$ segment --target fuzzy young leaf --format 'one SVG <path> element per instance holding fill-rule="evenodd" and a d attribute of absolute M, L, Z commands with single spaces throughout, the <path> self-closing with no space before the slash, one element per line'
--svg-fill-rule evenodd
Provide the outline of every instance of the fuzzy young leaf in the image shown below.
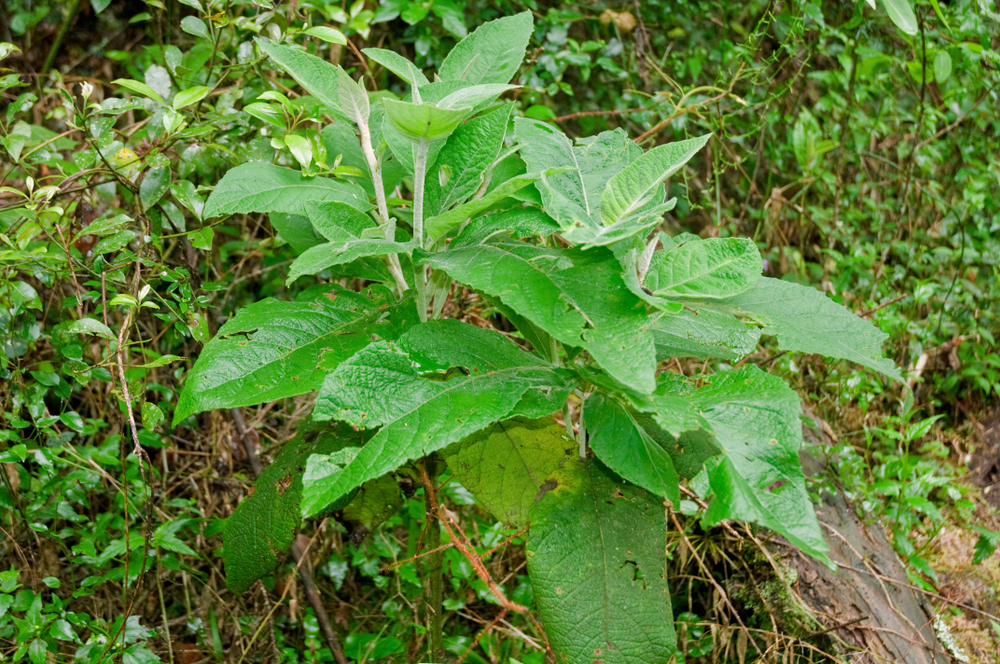
<path fill-rule="evenodd" d="M 755 243 L 748 238 L 712 238 L 704 240 L 689 242 L 675 248 L 663 249 L 654 253 L 644 284 L 655 296 L 671 298 L 690 298 L 704 300 L 712 300 L 734 296 L 749 289 L 760 277 L 762 270 L 762 259 Z"/>
<path fill-rule="evenodd" d="M 529 511 L 550 476 L 576 453 L 577 443 L 566 435 L 564 427 L 551 418 L 532 420 L 524 418 L 515 418 L 496 423 L 447 449 L 444 454 L 446 462 L 462 485 L 474 494 L 478 502 L 504 523 L 518 528 L 529 524 Z"/>
<path fill-rule="evenodd" d="M 547 237 L 558 231 L 558 224 L 542 211 L 532 207 L 519 207 L 474 218 L 452 241 L 450 247 L 455 249 L 484 243 L 492 237 L 507 233 L 516 238 L 523 238 L 535 235 Z"/>
<path fill-rule="evenodd" d="M 422 141 L 433 142 L 440 141 L 448 137 L 468 114 L 471 108 L 440 108 L 432 104 L 407 102 L 384 98 L 383 102 L 387 118 L 393 127 L 405 138 L 414 143 Z"/>
<path fill-rule="evenodd" d="M 420 87 L 429 83 L 425 75 L 409 60 L 393 51 L 379 48 L 366 48 L 361 51 L 373 61 L 381 65 L 398 76 L 412 86 Z"/>
<path fill-rule="evenodd" d="M 454 227 L 485 211 L 502 200 L 535 182 L 537 178 L 530 176 L 518 176 L 510 179 L 490 191 L 480 198 L 476 198 L 456 207 L 446 211 L 427 220 L 425 226 L 429 238 L 434 239 L 441 237 Z"/>
<path fill-rule="evenodd" d="M 412 242 L 398 242 L 375 237 L 363 237 L 364 231 L 377 229 L 373 219 L 347 204 L 339 202 L 310 203 L 307 209 L 314 228 L 331 241 L 308 248 L 292 263 L 286 283 L 291 283 L 303 275 L 314 274 L 333 266 L 348 263 L 362 257 L 404 253 L 413 250 L 417 245 Z"/>
<path fill-rule="evenodd" d="M 706 144 L 712 134 L 707 134 L 700 137 L 659 146 L 647 151 L 610 179 L 600 199 L 600 213 L 602 222 L 606 225 L 611 225 L 622 219 L 638 214 L 644 210 L 662 203 L 664 196 L 662 184 L 669 177 L 675 173 Z"/>
<path fill-rule="evenodd" d="M 565 375 L 541 359 L 518 348 L 497 333 L 452 320 L 439 320 L 420 325 L 401 337 L 395 347 L 385 343 L 374 343 L 340 366 L 327 377 L 318 397 L 314 417 L 319 420 L 337 418 L 359 427 L 382 427 L 351 462 L 325 488 L 327 497 L 333 501 L 363 483 L 460 440 L 494 422 L 517 415 L 539 417 L 555 410 L 570 388 Z M 464 369 L 454 377 L 439 374 L 453 367 Z"/>
<path fill-rule="evenodd" d="M 174 414 L 174 425 L 190 415 L 211 409 L 250 405 L 305 393 L 319 388 L 325 375 L 341 362 L 372 342 L 372 334 L 380 331 L 389 336 L 378 323 L 385 313 L 380 307 L 383 303 L 336 287 L 315 300 L 290 302 L 266 299 L 243 308 L 206 344 L 194 366 L 189 373 Z M 401 315 L 412 325 L 414 318 L 400 310 Z"/>
<path fill-rule="evenodd" d="M 301 172 L 262 162 L 249 162 L 229 170 L 216 186 L 205 205 L 202 217 L 207 218 L 230 214 L 254 212 L 278 212 L 296 215 L 304 214 L 306 203 L 310 201 L 339 201 L 347 203 L 362 211 L 367 211 L 372 207 L 364 190 L 357 185 L 345 181 L 319 177 L 305 177 Z"/>
<path fill-rule="evenodd" d="M 494 20 L 482 25 L 450 51 L 441 65 L 438 73 L 442 80 L 503 84 L 508 83 L 516 73 L 524 58 L 527 45 L 533 29 L 533 22 L 530 10 L 515 15 Z"/>
<path fill-rule="evenodd" d="M 621 129 L 602 133 L 587 141 L 580 141 L 575 145 L 557 128 L 536 120 L 515 118 L 515 134 L 520 145 L 520 152 L 530 172 L 544 172 L 549 169 L 569 169 L 561 174 L 546 177 L 538 185 L 546 211 L 566 229 L 582 225 L 601 226 L 600 213 L 601 195 L 610 180 L 643 153 Z"/>
<path fill-rule="evenodd" d="M 650 393 L 654 389 L 655 353 L 651 336 L 648 332 L 650 321 L 643 311 L 642 302 L 624 287 L 617 260 L 605 249 L 582 251 L 539 247 L 517 242 L 499 242 L 460 248 L 434 254 L 424 254 L 420 260 L 448 273 L 452 278 L 492 295 L 563 343 L 587 349 L 604 370 L 621 383 L 639 392 Z"/>
<path fill-rule="evenodd" d="M 686 308 L 675 314 L 657 313 L 652 316 L 651 330 L 658 360 L 674 357 L 715 358 L 730 360 L 738 359 L 755 351 L 761 335 L 760 328 L 750 326 L 732 315 L 707 309 L 693 309 Z"/>
<path fill-rule="evenodd" d="M 450 177 L 444 183 L 432 173 L 427 179 L 425 194 L 425 213 L 429 218 L 437 215 L 473 194 L 481 185 L 489 174 L 490 168 L 502 148 L 513 105 L 508 104 L 501 108 L 460 125 L 450 137 L 438 156 L 437 163 L 446 165 L 450 170 Z"/>
<path fill-rule="evenodd" d="M 780 534 L 809 554 L 827 562 L 827 546 L 820 530 L 806 486 L 798 454 L 802 441 L 799 397 L 782 380 L 751 366 L 714 376 L 709 383 L 687 396 L 709 423 L 724 454 L 705 462 L 714 495 L 704 518 L 709 525 L 725 519 L 736 519 L 755 522 Z"/>
<path fill-rule="evenodd" d="M 547 483 L 548 490 L 533 507 L 527 549 L 528 570 L 535 596 L 557 662 L 561 664 L 588 664 L 598 659 L 605 664 L 629 664 L 665 662 L 675 653 L 676 642 L 669 589 L 663 573 L 666 565 L 665 516 L 662 500 L 636 487 L 620 483 L 596 460 L 585 463 L 575 460 L 556 471 Z"/>
<path fill-rule="evenodd" d="M 585 418 L 590 446 L 599 459 L 624 479 L 670 501 L 676 507 L 680 502 L 679 479 L 668 452 L 650 436 L 633 418 L 625 407 L 609 396 L 597 393 L 587 399 L 584 408 Z"/>
<path fill-rule="evenodd" d="M 825 294 L 810 287 L 762 276 L 750 290 L 720 302 L 760 319 L 764 324 L 763 333 L 777 336 L 779 349 L 820 354 L 825 356 L 846 359 L 879 372 L 902 383 L 901 372 L 891 361 L 882 357 L 881 346 L 888 336 L 872 324 L 832 301 Z"/>

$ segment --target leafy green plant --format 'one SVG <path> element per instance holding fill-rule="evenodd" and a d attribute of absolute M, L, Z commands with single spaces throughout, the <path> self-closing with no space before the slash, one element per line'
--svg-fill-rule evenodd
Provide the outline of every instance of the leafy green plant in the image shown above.
<path fill-rule="evenodd" d="M 797 454 L 801 441 L 799 397 L 780 380 L 749 364 L 694 381 L 662 369 L 661 361 L 681 357 L 738 359 L 754 349 L 761 333 L 777 337 L 779 348 L 845 358 L 899 380 L 899 371 L 879 354 L 886 335 L 810 288 L 761 276 L 762 258 L 752 240 L 668 235 L 653 231 L 676 200 L 666 200 L 664 184 L 710 139 L 709 135 L 641 151 L 621 129 L 573 141 L 552 126 L 533 119 L 513 118 L 511 105 L 497 101 L 520 66 L 533 25 L 528 12 L 485 23 L 447 54 L 434 81 L 396 53 L 370 48 L 364 53 L 411 85 L 409 97 L 373 96 L 341 69 L 288 44 L 260 39 L 256 44 L 336 119 L 321 132 L 351 171 L 324 178 L 260 161 L 239 165 L 223 176 L 204 206 L 204 218 L 254 211 L 284 216 L 288 231 L 315 237 L 290 267 L 288 281 L 336 267 L 373 284 L 358 294 L 335 284 L 316 284 L 290 302 L 267 298 L 241 309 L 204 348 L 176 405 L 174 424 L 204 410 L 247 405 L 317 391 L 311 422 L 322 434 L 288 446 L 224 527 L 229 586 L 240 592 L 275 566 L 302 518 L 340 511 L 374 517 L 398 502 L 397 478 L 417 479 L 425 488 L 428 510 L 456 537 L 434 497 L 434 470 L 443 461 L 488 509 L 511 526 L 528 526 L 528 571 L 547 634 L 560 661 L 667 661 L 676 647 L 669 588 L 663 578 L 666 513 L 680 502 L 680 478 L 709 501 L 705 524 L 736 518 L 768 527 L 822 560 L 827 550 L 811 508 Z M 512 326 L 508 335 L 442 316 L 452 295 L 464 287 L 480 293 Z M 524 610 L 493 587 L 502 610 Z M 394 195 L 400 181 L 412 189 L 411 201 Z M 432 656 L 442 646 L 431 634 Z"/>

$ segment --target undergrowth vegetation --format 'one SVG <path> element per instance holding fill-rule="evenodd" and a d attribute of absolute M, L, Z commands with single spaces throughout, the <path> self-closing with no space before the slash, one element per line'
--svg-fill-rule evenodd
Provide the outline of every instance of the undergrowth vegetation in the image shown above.
<path fill-rule="evenodd" d="M 996 7 L 974 2 L 747 3 L 355 2 L 100 1 L 59 3 L 8 0 L 0 10 L 0 503 L 0 653 L 17 661 L 521 662 L 566 661 L 739 661 L 764 655 L 819 662 L 833 648 L 786 596 L 792 578 L 757 545 L 775 532 L 820 558 L 826 548 L 808 499 L 841 490 L 865 518 L 884 523 L 914 585 L 930 595 L 968 661 L 997 660 L 998 498 L 977 488 L 1000 480 L 1000 441 L 989 442 L 990 413 L 1000 398 L 1000 155 L 997 151 L 1000 48 Z M 645 643 L 626 655 L 594 651 L 618 629 L 614 615 L 581 622 L 601 566 L 618 574 L 624 617 L 643 624 Z M 802 427 L 825 434 L 826 471 L 803 476 L 798 459 Z M 607 493 L 605 530 L 581 517 L 589 492 Z M 593 561 L 601 533 L 626 547 L 617 560 Z M 527 465 L 521 474 L 506 471 L 507 456 Z"/>

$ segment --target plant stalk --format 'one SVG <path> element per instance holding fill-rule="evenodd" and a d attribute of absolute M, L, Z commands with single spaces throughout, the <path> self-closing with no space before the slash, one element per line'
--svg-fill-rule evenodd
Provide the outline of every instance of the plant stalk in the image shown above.
<path fill-rule="evenodd" d="M 48 53 L 42 68 L 41 73 L 44 77 L 50 71 L 58 54 L 63 42 L 71 27 L 82 4 L 82 0 L 73 0 L 63 21 Z"/>
<path fill-rule="evenodd" d="M 376 197 L 378 212 L 381 224 L 384 230 L 384 239 L 391 241 L 395 239 L 394 234 L 394 225 L 389 224 L 389 215 L 381 171 L 381 167 L 373 148 L 370 129 L 366 121 L 358 124 L 361 146 L 368 164 Z M 388 266 L 401 297 L 408 286 L 399 263 L 398 257 L 391 253 L 388 257 Z"/>
<path fill-rule="evenodd" d="M 439 661 L 444 654 L 443 643 L 443 549 L 439 549 L 429 555 L 428 581 L 429 589 L 428 608 L 430 613 L 429 620 L 429 661 Z M 425 516 L 427 527 L 427 542 L 434 550 L 439 548 L 441 537 L 441 527 L 438 515 L 434 505 L 435 501 L 431 492 L 425 489 Z M 431 457 L 423 461 L 431 483 L 437 478 L 437 465 Z"/>
<path fill-rule="evenodd" d="M 417 146 L 414 168 L 413 226 L 413 235 L 418 247 L 423 247 L 423 209 L 427 160 L 429 143 L 426 139 L 422 139 Z M 426 278 L 426 271 L 424 267 L 417 265 L 414 261 L 414 278 L 416 283 L 418 312 L 422 323 L 427 321 Z"/>

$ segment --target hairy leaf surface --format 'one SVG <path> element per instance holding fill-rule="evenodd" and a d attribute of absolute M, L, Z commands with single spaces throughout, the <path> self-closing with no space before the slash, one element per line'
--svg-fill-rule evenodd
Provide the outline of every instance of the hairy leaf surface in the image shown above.
<path fill-rule="evenodd" d="M 415 309 L 408 314 L 402 308 L 381 309 L 384 300 L 372 300 L 353 292 L 333 287 L 326 295 L 310 301 L 285 302 L 273 299 L 261 300 L 242 309 L 205 346 L 188 375 L 174 414 L 175 425 L 189 415 L 211 409 L 251 405 L 305 393 L 318 388 L 329 371 L 372 341 L 372 335 L 381 333 L 392 339 L 392 330 L 382 322 L 394 314 L 408 320 L 403 327 L 415 323 Z"/>
<path fill-rule="evenodd" d="M 639 300 L 624 287 L 617 260 L 606 250 L 577 251 L 548 248 L 512 242 L 499 242 L 462 248 L 434 254 L 423 254 L 422 260 L 458 280 L 495 297 L 563 343 L 585 348 L 610 375 L 630 388 L 647 393 L 654 390 L 655 353 L 651 336 L 648 332 L 649 321 Z"/>
<path fill-rule="evenodd" d="M 701 409 L 723 451 L 723 456 L 711 459 L 705 464 L 714 495 L 704 519 L 711 525 L 725 519 L 737 519 L 757 523 L 785 536 L 788 540 L 808 553 L 826 561 L 827 546 L 821 532 L 807 490 L 798 454 L 802 441 L 799 397 L 782 380 L 751 365 L 713 377 L 710 383 L 688 395 L 693 403 Z"/>
<path fill-rule="evenodd" d="M 439 68 L 438 75 L 445 81 L 466 81 L 471 83 L 506 84 L 512 79 L 524 58 L 527 45 L 533 29 L 533 23 L 530 10 L 515 15 L 502 18 L 483 24 L 451 50 Z"/>
<path fill-rule="evenodd" d="M 667 451 L 641 428 L 622 404 L 611 397 L 597 392 L 586 400 L 584 410 L 590 446 L 599 459 L 620 476 L 654 494 L 667 499 L 675 506 L 679 505 L 679 479 L 670 456 Z"/>
<path fill-rule="evenodd" d="M 849 310 L 831 300 L 822 292 L 810 287 L 762 276 L 747 292 L 721 301 L 739 310 L 757 317 L 764 323 L 764 333 L 776 336 L 781 350 L 820 354 L 825 356 L 846 359 L 879 372 L 902 383 L 901 371 L 889 360 L 883 357 L 881 347 L 888 336 L 871 323 L 857 316 Z"/>
<path fill-rule="evenodd" d="M 585 463 L 575 460 L 554 473 L 547 486 L 551 487 L 532 509 L 527 554 L 529 575 L 545 628 L 558 662 L 562 664 L 589 664 L 599 659 L 603 664 L 644 664 L 669 661 L 676 644 L 669 590 L 664 577 L 666 563 L 665 518 L 663 500 L 635 487 L 618 482 L 596 459 Z"/>
<path fill-rule="evenodd" d="M 259 38 L 255 42 L 280 68 L 290 75 L 310 94 L 321 102 L 330 112 L 339 117 L 345 117 L 338 95 L 338 71 L 343 72 L 341 68 L 320 58 L 292 48 L 275 44 Z"/>
<path fill-rule="evenodd" d="M 296 215 L 305 214 L 305 204 L 310 201 L 339 201 L 349 204 L 362 211 L 367 211 L 372 207 L 363 188 L 350 182 L 321 177 L 307 177 L 298 171 L 266 163 L 248 162 L 235 167 L 228 171 L 216 186 L 205 205 L 203 216 L 207 218 L 229 214 L 256 212 L 281 212 Z"/>
<path fill-rule="evenodd" d="M 354 459 L 334 478 L 327 490 L 330 501 L 347 494 L 352 488 L 391 471 L 409 461 L 441 449 L 500 420 L 517 415 L 540 417 L 539 408 L 551 408 L 571 389 L 564 374 L 536 356 L 522 350 L 496 333 L 452 320 L 439 320 L 420 325 L 401 337 L 398 344 L 375 343 L 360 352 L 327 377 L 318 397 L 314 417 L 320 420 L 335 418 L 363 428 L 382 427 Z"/>
<path fill-rule="evenodd" d="M 610 179 L 600 201 L 600 215 L 604 225 L 610 225 L 620 220 L 634 215 L 662 203 L 665 196 L 662 185 L 666 179 L 675 173 L 697 153 L 707 142 L 712 134 L 707 134 L 701 137 L 658 146 L 644 153 Z"/>
<path fill-rule="evenodd" d="M 702 359 L 712 357 L 722 359 L 738 359 L 753 352 L 757 347 L 761 334 L 760 328 L 750 326 L 732 315 L 707 309 L 685 309 L 675 314 L 654 314 L 651 328 L 658 361 L 672 357 L 692 357 Z"/>
<path fill-rule="evenodd" d="M 430 83 L 425 75 L 409 60 L 393 51 L 379 48 L 366 48 L 361 51 L 372 60 L 392 72 L 411 85 L 419 87 Z"/>
<path fill-rule="evenodd" d="M 495 423 L 445 450 L 445 460 L 459 481 L 475 495 L 477 501 L 504 523 L 518 527 L 529 524 L 529 511 L 549 477 L 576 453 L 577 443 L 566 435 L 564 427 L 551 418 L 539 419 L 516 418 Z"/>
<path fill-rule="evenodd" d="M 730 297 L 748 290 L 760 277 L 762 270 L 762 260 L 756 244 L 748 238 L 711 238 L 699 241 L 688 242 L 678 247 L 657 251 L 653 255 L 644 284 L 654 295 L 671 298 L 710 300 Z"/>

